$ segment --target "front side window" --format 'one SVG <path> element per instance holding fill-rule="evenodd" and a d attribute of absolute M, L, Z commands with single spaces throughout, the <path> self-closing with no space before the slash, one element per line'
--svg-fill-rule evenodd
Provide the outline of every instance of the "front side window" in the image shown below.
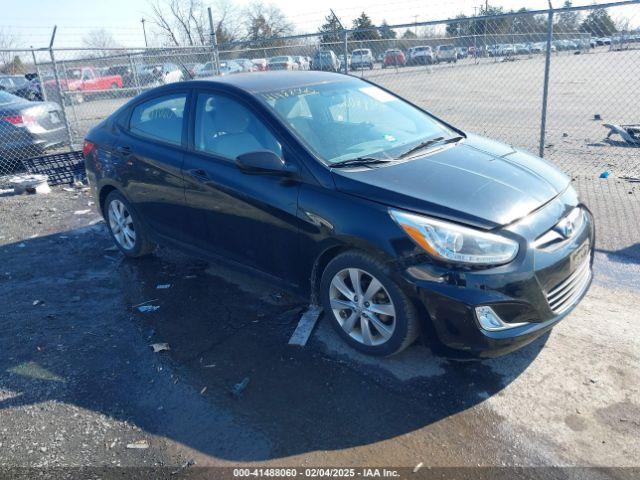
<path fill-rule="evenodd" d="M 133 109 L 129 126 L 131 132 L 144 137 L 180 146 L 182 137 L 183 120 L 187 95 L 186 93 L 178 93 L 180 94 L 169 95 L 152 99 L 137 106 Z"/>
<path fill-rule="evenodd" d="M 195 114 L 195 146 L 196 150 L 212 154 L 230 159 L 234 159 L 243 154 L 260 150 L 270 150 L 282 157 L 282 148 L 280 144 L 268 128 L 248 107 L 235 100 L 220 94 L 203 93 L 198 95 Z"/>
<path fill-rule="evenodd" d="M 433 138 L 457 136 L 452 130 L 417 108 L 377 87 L 357 79 L 350 79 L 345 81 L 267 92 L 260 95 L 263 101 L 323 160 L 330 163 L 361 157 L 372 157 L 384 159 L 394 159 L 414 145 Z"/>

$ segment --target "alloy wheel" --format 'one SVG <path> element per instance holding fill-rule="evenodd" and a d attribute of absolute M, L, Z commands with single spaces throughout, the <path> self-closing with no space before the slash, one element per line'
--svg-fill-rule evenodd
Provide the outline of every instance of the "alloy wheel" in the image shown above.
<path fill-rule="evenodd" d="M 111 230 L 116 240 L 121 247 L 127 250 L 131 250 L 134 248 L 136 240 L 136 235 L 132 216 L 124 204 L 124 203 L 117 199 L 113 199 L 109 204 L 108 217 Z"/>
<path fill-rule="evenodd" d="M 340 271 L 331 279 L 329 297 L 332 311 L 339 325 L 349 336 L 363 345 L 374 346 L 383 344 L 391 338 L 394 332 L 396 324 L 396 311 L 390 296 L 380 281 L 368 272 L 357 268 L 348 268 Z"/>

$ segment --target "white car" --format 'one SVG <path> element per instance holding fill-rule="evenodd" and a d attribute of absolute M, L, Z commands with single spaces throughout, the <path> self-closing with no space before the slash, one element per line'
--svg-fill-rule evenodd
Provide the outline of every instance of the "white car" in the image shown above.
<path fill-rule="evenodd" d="M 453 45 L 439 45 L 436 49 L 436 61 L 438 62 L 457 63 L 457 48 Z"/>
<path fill-rule="evenodd" d="M 430 46 L 416 46 L 408 49 L 407 54 L 407 61 L 409 65 L 422 65 L 435 63 L 435 56 L 433 51 Z"/>
<path fill-rule="evenodd" d="M 355 70 L 367 68 L 369 69 L 373 69 L 374 61 L 373 55 L 371 49 L 357 49 L 352 51 L 351 56 L 351 61 L 350 65 L 351 69 Z"/>

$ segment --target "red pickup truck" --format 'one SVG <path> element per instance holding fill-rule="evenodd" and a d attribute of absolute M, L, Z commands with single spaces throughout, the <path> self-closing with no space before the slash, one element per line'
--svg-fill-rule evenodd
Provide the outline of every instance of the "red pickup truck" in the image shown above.
<path fill-rule="evenodd" d="M 102 75 L 99 70 L 92 67 L 79 67 L 66 70 L 66 77 L 61 73 L 59 81 L 63 91 L 74 92 L 69 94 L 71 100 L 79 103 L 86 99 L 89 92 L 98 92 L 123 88 L 123 81 L 121 75 Z M 45 82 L 45 86 L 48 90 L 52 90 L 56 88 L 55 79 L 50 79 Z"/>

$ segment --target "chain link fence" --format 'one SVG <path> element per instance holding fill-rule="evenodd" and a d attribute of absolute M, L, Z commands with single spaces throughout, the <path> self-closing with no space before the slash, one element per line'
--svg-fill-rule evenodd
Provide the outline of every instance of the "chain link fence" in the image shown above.
<path fill-rule="evenodd" d="M 595 176 L 606 170 L 614 177 L 640 177 L 640 5 L 635 0 L 606 5 L 579 7 L 377 27 L 365 30 L 344 30 L 257 41 L 185 48 L 105 49 L 37 49 L 0 51 L 0 114 L 0 178 L 25 169 L 27 159 L 80 149 L 87 131 L 128 100 L 142 92 L 163 84 L 244 72 L 283 70 L 328 70 L 359 76 L 389 89 L 432 112 L 464 130 L 479 133 L 543 155 L 572 176 Z M 620 17 L 623 8 L 625 29 L 615 25 L 611 19 Z"/>

